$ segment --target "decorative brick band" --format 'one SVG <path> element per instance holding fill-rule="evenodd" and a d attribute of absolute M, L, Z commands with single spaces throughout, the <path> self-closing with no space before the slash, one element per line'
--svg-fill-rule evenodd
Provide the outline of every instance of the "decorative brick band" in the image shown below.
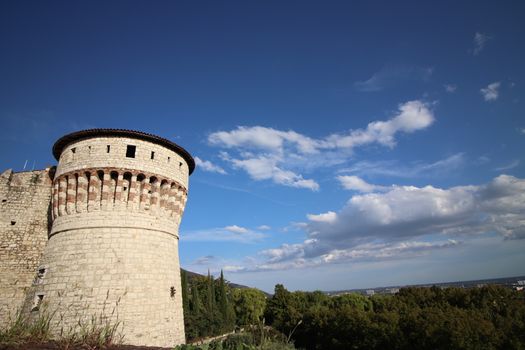
<path fill-rule="evenodd" d="M 179 224 L 183 213 L 188 193 L 187 189 L 177 181 L 151 173 L 136 170 L 119 168 L 88 168 L 63 174 L 54 179 L 52 206 L 53 220 L 58 217 L 77 213 L 101 211 L 122 211 L 147 213 L 159 217 L 169 218 Z"/>

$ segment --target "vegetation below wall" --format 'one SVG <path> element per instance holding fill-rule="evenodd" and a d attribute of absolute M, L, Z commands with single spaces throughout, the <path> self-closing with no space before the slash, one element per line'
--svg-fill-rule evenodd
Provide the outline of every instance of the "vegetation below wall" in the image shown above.
<path fill-rule="evenodd" d="M 193 273 L 189 279 L 188 272 L 181 270 L 182 292 L 186 338 L 190 342 L 203 338 L 215 336 L 227 333 L 245 326 L 258 325 L 262 320 L 266 303 L 266 297 L 264 293 L 256 289 L 250 288 L 231 288 L 225 280 L 223 274 L 217 280 L 209 275 L 205 277 Z"/>
<path fill-rule="evenodd" d="M 404 288 L 396 295 L 367 297 L 356 294 L 352 294 L 330 297 L 320 292 L 289 292 L 281 285 L 277 285 L 273 297 L 268 300 L 265 313 L 266 322 L 285 334 L 291 334 L 297 348 L 304 349 L 456 349 L 525 349 L 525 294 L 507 288 L 495 286 L 467 289 L 452 288 L 442 289 L 436 287 L 428 288 Z"/>
<path fill-rule="evenodd" d="M 276 330 L 285 336 L 278 341 L 284 347 L 290 341 L 299 349 L 313 350 L 362 349 L 525 349 L 525 293 L 493 285 L 480 288 L 465 289 L 461 288 L 431 288 L 413 287 L 403 288 L 397 295 L 377 295 L 369 297 L 358 294 L 349 294 L 331 297 L 321 292 L 289 292 L 281 285 L 276 285 L 274 295 L 267 299 L 263 293 L 255 289 L 230 289 L 222 276 L 216 280 L 209 276 L 192 279 L 192 283 L 183 282 L 186 289 L 184 301 L 185 308 L 186 332 L 189 341 L 204 337 L 216 335 L 248 325 L 261 326 Z M 248 347 L 237 349 L 253 349 Z"/>

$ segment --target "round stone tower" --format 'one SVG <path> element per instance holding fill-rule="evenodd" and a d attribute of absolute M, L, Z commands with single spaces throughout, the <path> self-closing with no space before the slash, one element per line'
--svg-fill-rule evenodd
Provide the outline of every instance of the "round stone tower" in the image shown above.
<path fill-rule="evenodd" d="M 178 230 L 188 194 L 188 179 L 195 166 L 194 159 L 186 150 L 171 141 L 143 132 L 115 129 L 93 129 L 71 133 L 60 138 L 53 147 L 53 153 L 58 161 L 53 187 L 50 237 L 27 304 L 33 317 L 44 309 L 53 315 L 52 332 L 56 334 L 76 331 L 84 325 L 118 325 L 125 344 L 157 346 L 171 346 L 185 342 L 178 247 L 179 235 Z"/>

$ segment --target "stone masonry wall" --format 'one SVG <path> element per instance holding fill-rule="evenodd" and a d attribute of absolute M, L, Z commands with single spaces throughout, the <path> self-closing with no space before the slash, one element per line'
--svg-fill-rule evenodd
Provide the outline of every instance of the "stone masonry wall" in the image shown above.
<path fill-rule="evenodd" d="M 10 169 L 0 175 L 0 327 L 5 326 L 21 308 L 27 291 L 36 275 L 44 248 L 48 239 L 48 230 L 50 223 L 50 208 L 53 168 L 44 170 L 14 173 Z"/>
<path fill-rule="evenodd" d="M 189 172 L 188 164 L 178 153 L 154 143 L 126 137 L 99 137 L 95 136 L 68 144 L 62 151 L 53 184 L 51 214 L 53 221 L 49 240 L 40 264 L 41 270 L 26 298 L 25 311 L 33 318 L 44 312 L 53 313 L 52 332 L 56 334 L 78 330 L 79 325 L 89 325 L 93 317 L 99 322 L 119 323 L 126 344 L 169 347 L 185 342 L 178 247 L 178 229 L 186 201 Z M 134 146 L 133 157 L 129 152 L 128 146 Z"/>
<path fill-rule="evenodd" d="M 179 154 L 164 147 L 150 142 L 126 137 L 99 137 L 82 140 L 72 143 L 65 147 L 60 157 L 57 171 L 57 175 L 85 168 L 104 168 L 109 167 L 127 169 L 133 169 L 156 174 L 162 177 L 168 178 L 180 183 L 183 187 L 188 188 L 189 169 L 187 163 Z M 128 144 L 136 147 L 135 158 L 126 157 L 126 152 Z"/>

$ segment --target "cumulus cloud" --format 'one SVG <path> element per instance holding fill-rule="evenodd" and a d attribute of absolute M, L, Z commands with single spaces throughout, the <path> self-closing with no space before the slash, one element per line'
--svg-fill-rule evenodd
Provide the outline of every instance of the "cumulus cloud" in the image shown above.
<path fill-rule="evenodd" d="M 270 230 L 271 228 L 270 226 L 266 225 L 261 225 L 256 228 L 259 230 Z"/>
<path fill-rule="evenodd" d="M 489 35 L 483 33 L 477 32 L 476 32 L 474 36 L 473 42 L 474 46 L 472 53 L 477 56 L 485 47 L 487 42 L 493 38 Z"/>
<path fill-rule="evenodd" d="M 307 214 L 308 219 L 311 221 L 316 222 L 331 223 L 336 221 L 337 219 L 337 215 L 336 213 L 332 211 L 327 211 L 329 212 L 318 214 Z"/>
<path fill-rule="evenodd" d="M 494 101 L 498 99 L 499 95 L 500 82 L 495 82 L 490 84 L 485 88 L 480 89 L 480 93 L 481 93 L 485 101 Z"/>
<path fill-rule="evenodd" d="M 452 248 L 461 244 L 463 239 L 481 234 L 497 233 L 504 239 L 525 239 L 525 180 L 507 175 L 500 175 L 485 185 L 473 186 L 460 186 L 444 189 L 428 186 L 423 187 L 407 186 L 393 186 L 385 192 L 355 195 L 350 198 L 344 207 L 337 212 L 307 215 L 308 220 L 303 227 L 308 237 L 303 243 L 285 244 L 277 248 L 261 251 L 262 260 L 246 269 L 259 270 L 267 270 L 306 267 L 332 263 L 347 262 L 372 261 L 413 257 L 435 250 Z"/>
<path fill-rule="evenodd" d="M 231 226 L 183 232 L 181 235 L 181 239 L 187 241 L 197 241 L 216 242 L 221 241 L 226 242 L 249 243 L 260 241 L 266 237 L 266 235 L 260 232 L 252 230 L 236 225 L 231 225 Z"/>
<path fill-rule="evenodd" d="M 425 67 L 420 67 L 404 65 L 386 65 L 380 70 L 376 72 L 367 80 L 355 82 L 354 86 L 357 90 L 365 92 L 374 92 L 383 90 L 387 88 L 390 88 L 400 83 L 411 81 L 427 81 L 431 76 L 433 72 L 433 68 Z"/>
<path fill-rule="evenodd" d="M 248 127 L 241 126 L 231 131 L 218 131 L 209 135 L 208 140 L 210 144 L 235 152 L 233 156 L 226 152 L 221 152 L 221 158 L 231 164 L 234 168 L 244 170 L 253 180 L 270 180 L 277 184 L 293 187 L 309 189 L 315 191 L 319 189 L 319 185 L 315 180 L 304 177 L 299 171 L 310 170 L 317 167 L 324 167 L 344 163 L 352 153 L 354 148 L 376 143 L 389 148 L 396 146 L 396 136 L 400 133 L 410 133 L 427 128 L 434 122 L 434 115 L 428 104 L 419 100 L 415 100 L 400 104 L 394 116 L 385 121 L 376 121 L 369 123 L 365 129 L 351 130 L 345 133 L 336 133 L 317 139 L 306 136 L 293 131 L 283 131 L 260 126 Z"/>
<path fill-rule="evenodd" d="M 198 167 L 203 170 L 209 172 L 213 172 L 221 174 L 227 174 L 225 170 L 221 167 L 212 163 L 212 162 L 200 159 L 199 157 L 195 157 L 195 162 Z"/>

